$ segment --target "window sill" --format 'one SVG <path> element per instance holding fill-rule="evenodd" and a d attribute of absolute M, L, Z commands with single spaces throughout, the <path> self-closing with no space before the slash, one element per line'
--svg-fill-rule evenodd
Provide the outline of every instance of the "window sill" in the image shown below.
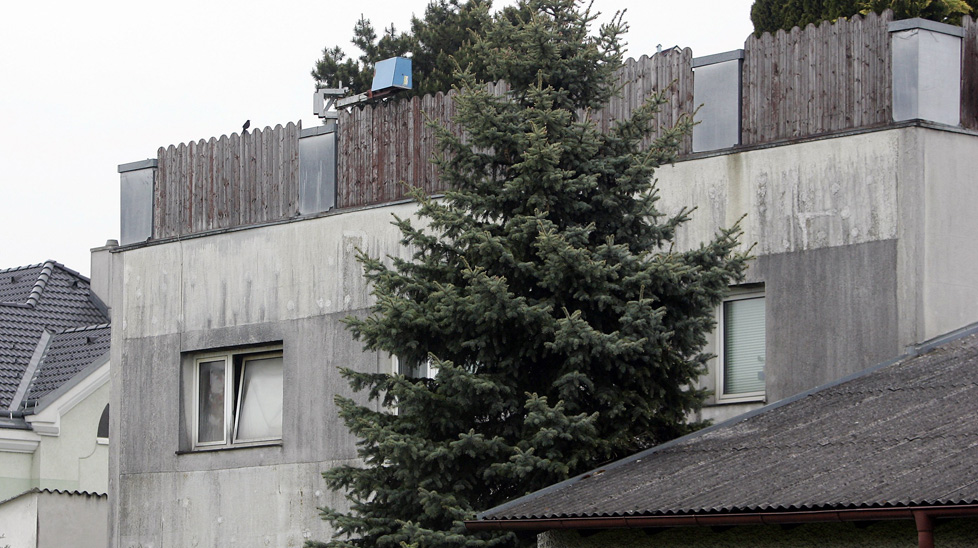
<path fill-rule="evenodd" d="M 241 444 L 221 446 L 212 446 L 204 447 L 188 450 L 179 450 L 174 453 L 177 455 L 201 454 L 205 453 L 231 451 L 259 448 L 278 447 L 283 447 L 282 441 L 275 441 L 273 442 L 262 442 L 247 444 Z"/>
<path fill-rule="evenodd" d="M 766 403 L 766 394 L 750 394 L 752 395 L 734 396 L 722 396 L 716 398 L 714 405 L 736 404 L 745 403 Z"/>

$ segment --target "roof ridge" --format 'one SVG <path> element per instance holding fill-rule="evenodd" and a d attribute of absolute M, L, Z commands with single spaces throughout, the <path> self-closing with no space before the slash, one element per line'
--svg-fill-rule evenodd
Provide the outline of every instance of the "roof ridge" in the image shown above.
<path fill-rule="evenodd" d="M 91 283 L 90 277 L 86 276 L 75 270 L 68 267 L 61 263 L 53 260 L 49 260 L 44 263 L 46 264 L 51 263 L 56 267 L 75 277 L 80 278 L 87 283 Z"/>
<path fill-rule="evenodd" d="M 45 262 L 28 265 L 13 267 L 6 268 L 4 269 L 0 269 L 0 274 L 4 274 L 11 273 L 24 270 L 36 268 L 40 267 L 51 261 L 45 261 Z"/>
<path fill-rule="evenodd" d="M 110 322 L 104 322 L 106 323 L 94 324 L 90 325 L 65 328 L 61 330 L 54 332 L 59 335 L 63 334 L 87 331 L 112 327 Z"/>
<path fill-rule="evenodd" d="M 27 300 L 26 305 L 32 308 L 36 307 L 37 304 L 48 283 L 52 274 L 56 263 L 53 261 L 48 261 L 43 264 L 41 272 L 39 273 L 36 281 Z"/>

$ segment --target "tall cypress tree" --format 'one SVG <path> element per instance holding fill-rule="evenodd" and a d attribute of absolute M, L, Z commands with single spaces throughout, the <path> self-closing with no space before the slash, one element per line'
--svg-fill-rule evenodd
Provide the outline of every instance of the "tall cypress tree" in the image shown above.
<path fill-rule="evenodd" d="M 516 8 L 498 16 L 479 47 L 491 75 L 512 85 L 509 93 L 495 96 L 470 74 L 462 75 L 455 107 L 465 138 L 441 128 L 438 171 L 451 188 L 440 201 L 418 194 L 420 223 L 405 218 L 396 221 L 414 258 L 386 263 L 374 257 L 360 257 L 377 301 L 367 317 L 347 319 L 350 329 L 369 351 L 384 351 L 412 364 L 430 359 L 437 374 L 432 379 L 343 371 L 354 389 L 383 400 L 392 411 L 377 411 L 344 398 L 336 398 L 347 426 L 360 439 L 358 450 L 364 466 L 340 466 L 324 473 L 329 488 L 347 491 L 351 510 L 324 509 L 324 517 L 345 537 L 332 540 L 328 546 L 511 546 L 519 543 L 511 533 L 467 533 L 461 523 L 476 512 L 692 430 L 687 420 L 705 396 L 695 385 L 707 357 L 700 351 L 729 282 L 742 277 L 746 256 L 736 251 L 736 228 L 693 250 L 675 251 L 670 242 L 688 214 L 665 216 L 656 209 L 653 169 L 676 158 L 678 143 L 690 126 L 688 119 L 642 149 L 663 98 L 657 96 L 605 134 L 588 117 L 612 98 L 622 57 L 620 37 L 626 28 L 619 17 L 589 35 L 594 14 L 579 10 L 574 0 L 525 0 Z"/>

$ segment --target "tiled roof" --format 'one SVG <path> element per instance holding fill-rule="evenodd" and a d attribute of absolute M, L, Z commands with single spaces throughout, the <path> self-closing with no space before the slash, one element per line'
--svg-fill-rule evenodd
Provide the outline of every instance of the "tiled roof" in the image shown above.
<path fill-rule="evenodd" d="M 37 373 L 44 373 L 43 378 L 35 376 L 35 380 L 42 381 L 34 395 L 52 390 L 52 385 L 77 368 L 80 362 L 90 356 L 95 347 L 79 344 L 81 335 L 69 334 L 78 328 L 107 324 L 109 320 L 104 311 L 90 297 L 90 284 L 88 278 L 53 261 L 36 265 L 0 270 L 0 409 L 7 410 L 19 388 L 45 331 L 51 335 L 45 356 Z M 96 341 L 107 339 L 107 327 L 104 333 L 96 337 Z"/>
<path fill-rule="evenodd" d="M 67 329 L 52 336 L 29 386 L 25 401 L 38 400 L 59 387 L 109 351 L 110 343 L 110 324 L 99 325 Z"/>
<path fill-rule="evenodd" d="M 834 383 L 652 449 L 485 512 L 479 520 L 503 520 L 687 515 L 956 505 L 978 503 L 978 339 L 978 335 L 970 334 L 847 380 Z"/>

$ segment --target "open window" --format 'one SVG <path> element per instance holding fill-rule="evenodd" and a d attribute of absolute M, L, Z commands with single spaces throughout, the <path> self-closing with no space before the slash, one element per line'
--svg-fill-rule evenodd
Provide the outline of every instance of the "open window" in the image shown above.
<path fill-rule="evenodd" d="M 282 437 L 283 380 L 283 357 L 281 348 L 261 348 L 200 354 L 194 358 L 193 375 L 193 448 L 202 448 L 261 444 L 280 441 Z"/>
<path fill-rule="evenodd" d="M 718 400 L 722 402 L 751 401 L 763 400 L 765 395 L 766 326 L 765 301 L 763 290 L 735 291 L 735 292 L 723 302 L 718 319 L 718 364 L 717 373 L 718 385 L 717 390 Z"/>

